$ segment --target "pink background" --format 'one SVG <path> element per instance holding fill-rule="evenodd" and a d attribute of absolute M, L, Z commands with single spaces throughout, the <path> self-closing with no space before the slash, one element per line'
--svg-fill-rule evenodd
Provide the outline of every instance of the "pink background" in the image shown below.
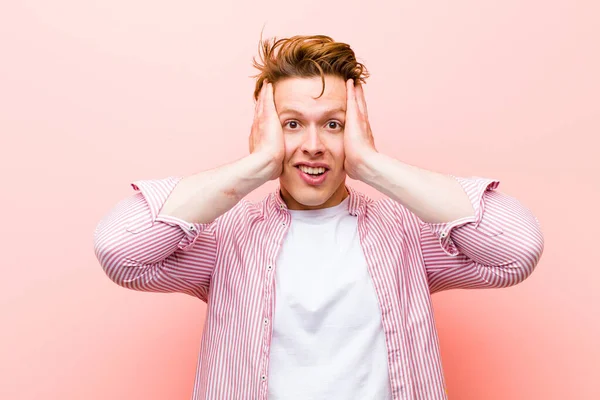
<path fill-rule="evenodd" d="M 128 291 L 109 281 L 94 257 L 92 236 L 96 223 L 117 201 L 132 194 L 129 181 L 191 174 L 247 155 L 247 140 L 253 111 L 251 58 L 256 54 L 260 30 L 266 23 L 265 36 L 321 33 L 351 44 L 373 75 L 365 88 L 377 149 L 407 162 L 436 171 L 499 178 L 502 190 L 518 198 L 539 217 L 547 244 L 537 271 L 521 285 L 502 290 L 446 292 L 433 296 L 450 399 L 599 399 L 600 332 L 598 240 L 600 98 L 600 7 L 598 1 L 484 1 L 480 0 L 383 2 L 306 0 L 289 5 L 281 1 L 142 1 L 138 0 L 3 1 L 0 9 L 0 165 L 2 173 L 2 272 L 0 302 L 0 399 L 190 399 L 205 311 L 201 301 L 181 294 L 152 294 Z M 273 187 L 269 183 L 249 196 L 257 200 Z M 355 182 L 355 187 L 379 198 L 375 191 Z"/>

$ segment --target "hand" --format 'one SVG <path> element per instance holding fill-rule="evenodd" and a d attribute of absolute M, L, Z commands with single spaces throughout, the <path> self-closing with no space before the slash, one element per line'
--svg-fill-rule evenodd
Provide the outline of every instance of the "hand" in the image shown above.
<path fill-rule="evenodd" d="M 272 171 L 269 172 L 269 180 L 277 179 L 282 174 L 285 151 L 282 127 L 275 107 L 273 93 L 273 85 L 265 80 L 261 89 L 255 108 L 254 119 L 249 139 L 249 149 L 250 153 L 261 153 L 271 161 L 271 167 Z"/>
<path fill-rule="evenodd" d="M 372 133 L 368 119 L 367 109 L 363 91 L 360 82 L 354 87 L 354 81 L 351 79 L 346 82 L 347 96 L 347 103 L 344 133 L 344 147 L 345 157 L 344 168 L 348 176 L 353 179 L 361 180 L 361 173 L 364 161 L 370 154 L 377 153 Z"/>

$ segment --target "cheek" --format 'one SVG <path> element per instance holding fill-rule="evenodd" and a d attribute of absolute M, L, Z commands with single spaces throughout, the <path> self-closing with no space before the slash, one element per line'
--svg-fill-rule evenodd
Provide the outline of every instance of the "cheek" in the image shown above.
<path fill-rule="evenodd" d="M 331 139 L 328 144 L 328 148 L 330 152 L 334 158 L 338 163 L 343 162 L 345 156 L 343 136 L 339 135 Z"/>
<path fill-rule="evenodd" d="M 295 141 L 294 136 L 290 135 L 284 135 L 285 159 L 285 161 L 289 161 L 297 150 L 299 146 L 299 143 L 297 143 L 297 137 Z"/>

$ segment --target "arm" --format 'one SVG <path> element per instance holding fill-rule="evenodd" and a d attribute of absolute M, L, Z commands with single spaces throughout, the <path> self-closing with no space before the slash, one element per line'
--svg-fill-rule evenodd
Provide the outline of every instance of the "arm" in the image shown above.
<path fill-rule="evenodd" d="M 348 104 L 346 118 L 345 137 L 346 169 L 351 177 L 362 181 L 387 195 L 398 204 L 401 219 L 408 225 L 418 225 L 419 244 L 422 252 L 431 292 L 454 288 L 505 287 L 519 283 L 532 273 L 542 254 L 544 242 L 538 221 L 533 214 L 516 200 L 495 190 L 500 182 L 482 178 L 466 179 L 458 178 L 414 167 L 377 152 L 369 124 L 365 100 L 361 85 L 354 86 L 350 80 L 347 86 Z"/>
<path fill-rule="evenodd" d="M 185 179 L 180 183 L 166 202 L 160 214 L 179 218 L 190 222 L 205 223 L 211 222 L 230 209 L 249 193 L 269 180 L 277 179 L 281 173 L 284 154 L 283 133 L 273 100 L 273 88 L 271 83 L 264 83 L 255 108 L 254 121 L 249 139 L 249 145 L 250 155 L 234 163 L 195 175 Z"/>
<path fill-rule="evenodd" d="M 365 154 L 360 165 L 360 180 L 366 183 L 401 204 L 413 213 L 421 220 L 428 223 L 439 223 L 474 216 L 475 211 L 470 199 L 457 180 L 451 176 L 415 167 L 401 162 L 381 153 L 374 152 Z"/>
<path fill-rule="evenodd" d="M 511 286 L 520 283 L 530 275 L 539 261 L 543 252 L 544 240 L 539 223 L 531 211 L 514 198 L 496 190 L 500 182 L 479 178 L 454 178 L 461 186 L 469 198 L 475 210 L 475 216 L 442 223 L 420 223 L 420 243 L 431 293 L 456 288 L 498 288 Z"/>
<path fill-rule="evenodd" d="M 345 158 L 344 167 L 349 177 L 366 183 L 395 200 L 407 208 L 423 221 L 430 222 L 440 222 L 468 216 L 473 214 L 474 210 L 461 187 L 451 177 L 422 169 L 406 164 L 380 153 L 376 150 L 373 136 L 368 119 L 368 113 L 362 85 L 356 84 L 351 80 L 347 80 L 346 85 L 347 102 L 344 131 L 344 144 Z"/>
<path fill-rule="evenodd" d="M 254 153 L 233 163 L 221 167 L 184 178 L 180 182 L 166 201 L 159 214 L 178 218 L 187 221 L 202 224 L 211 222 L 229 210 L 248 194 L 269 180 L 273 170 L 273 160 L 258 153 Z"/>
<path fill-rule="evenodd" d="M 255 110 L 255 119 L 250 137 L 250 155 L 227 165 L 184 178 L 171 178 L 160 180 L 134 182 L 132 187 L 140 192 L 118 204 L 97 225 L 94 236 L 94 247 L 97 258 L 110 279 L 122 286 L 135 290 L 161 292 L 183 292 L 206 300 L 216 257 L 220 217 L 235 206 L 244 196 L 270 179 L 276 178 L 281 171 L 283 151 L 283 140 L 279 121 L 273 109 L 261 110 L 263 96 L 271 95 L 264 89 Z"/>
<path fill-rule="evenodd" d="M 94 236 L 95 253 L 102 267 L 110 279 L 121 286 L 135 290 L 157 292 L 181 292 L 206 300 L 217 251 L 217 234 L 219 217 L 234 207 L 245 194 L 264 182 L 261 178 L 269 169 L 267 160 L 255 155 L 250 155 L 245 158 L 221 167 L 184 178 L 170 178 L 159 180 L 136 181 L 131 186 L 139 192 L 117 204 L 98 224 Z"/>
<path fill-rule="evenodd" d="M 512 286 L 523 281 L 532 273 L 542 254 L 544 242 L 538 221 L 532 213 L 515 199 L 496 190 L 500 182 L 491 179 L 475 178 L 467 179 L 444 175 L 406 165 L 398 161 L 389 159 L 382 155 L 380 165 L 376 161 L 368 166 L 373 178 L 367 181 L 401 205 L 402 220 L 417 219 L 420 236 L 419 240 L 430 287 L 431 293 L 454 288 L 495 288 Z"/>

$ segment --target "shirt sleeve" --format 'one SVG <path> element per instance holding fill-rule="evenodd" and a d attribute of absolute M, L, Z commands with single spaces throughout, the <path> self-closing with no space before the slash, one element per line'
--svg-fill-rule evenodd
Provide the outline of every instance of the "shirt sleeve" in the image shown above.
<path fill-rule="evenodd" d="M 120 202 L 101 219 L 94 232 L 94 246 L 96 256 L 108 277 L 121 286 L 135 290 L 153 292 L 179 292 L 191 295 L 207 301 L 211 275 L 214 268 L 217 248 L 216 231 L 217 221 L 205 224 L 192 223 L 178 218 L 159 214 L 164 203 L 181 179 L 177 177 L 170 177 L 165 179 L 136 181 L 131 184 L 136 193 Z"/>
<path fill-rule="evenodd" d="M 454 177 L 459 183 L 470 199 L 475 211 L 475 215 L 446 223 L 426 223 L 421 221 L 420 228 L 421 239 L 420 243 L 431 293 L 456 288 L 496 288 L 512 286 L 521 282 L 531 275 L 543 252 L 544 241 L 539 222 L 532 212 L 514 198 L 498 191 L 499 181 L 480 177 L 468 178 Z"/>

